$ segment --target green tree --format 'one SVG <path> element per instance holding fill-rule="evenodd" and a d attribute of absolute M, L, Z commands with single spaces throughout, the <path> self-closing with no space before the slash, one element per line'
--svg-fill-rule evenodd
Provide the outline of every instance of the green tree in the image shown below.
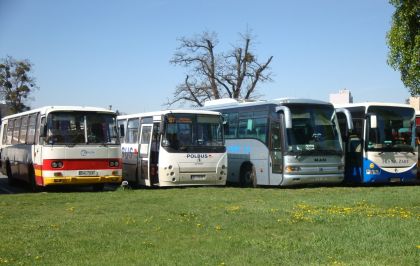
<path fill-rule="evenodd" d="M 6 103 L 6 104 L 10 109 L 12 113 L 17 113 L 31 109 L 25 103 L 29 96 L 32 91 L 37 88 L 35 82 L 35 78 L 30 75 L 33 65 L 29 60 L 17 60 L 9 56 L 0 60 L 0 93 L 1 97 Z"/>
<path fill-rule="evenodd" d="M 387 42 L 389 47 L 388 64 L 396 70 L 399 70 L 401 74 L 401 79 L 406 87 L 408 88 L 411 95 L 416 96 L 420 95 L 420 0 L 390 0 L 390 2 L 396 9 L 392 19 L 392 25 L 387 35 Z"/>
<path fill-rule="evenodd" d="M 178 102 L 188 102 L 198 106 L 203 106 L 204 102 L 208 100 L 224 98 L 231 98 L 243 100 L 258 98 L 257 89 L 257 85 L 266 81 L 271 81 L 271 75 L 269 65 L 271 63 L 273 56 L 260 63 L 252 47 L 254 37 L 249 33 L 241 35 L 240 44 L 232 46 L 231 50 L 226 52 L 216 53 L 216 47 L 219 42 L 216 33 L 203 32 L 203 33 L 192 38 L 188 38 L 184 37 L 179 39 L 180 45 L 170 62 L 175 65 L 179 65 L 188 69 L 184 82 L 178 85 L 174 93 L 174 98 L 167 103 L 169 106 Z"/>

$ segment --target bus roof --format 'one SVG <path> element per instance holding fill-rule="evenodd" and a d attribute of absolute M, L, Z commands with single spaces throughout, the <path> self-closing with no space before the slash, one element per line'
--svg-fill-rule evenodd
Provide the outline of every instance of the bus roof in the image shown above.
<path fill-rule="evenodd" d="M 335 104 L 334 107 L 336 108 L 340 108 L 359 107 L 367 107 L 365 108 L 372 106 L 380 106 L 399 107 L 404 107 L 413 108 L 413 107 L 407 104 L 395 103 L 374 102 L 361 102 L 363 103 L 359 103 L 341 104 Z"/>
<path fill-rule="evenodd" d="M 122 115 L 118 116 L 118 119 L 127 119 L 131 118 L 142 117 L 159 116 L 173 113 L 176 114 L 196 114 L 215 115 L 220 115 L 220 113 L 218 112 L 213 111 L 197 110 L 177 109 L 175 110 L 166 110 L 151 112 L 139 113 L 126 115 Z"/>
<path fill-rule="evenodd" d="M 115 112 L 114 111 L 103 108 L 96 107 L 76 106 L 46 106 L 38 108 L 19 113 L 3 117 L 2 120 L 5 120 L 21 116 L 38 112 L 42 114 L 46 114 L 53 111 L 75 111 L 100 112 L 104 113 L 115 114 Z"/>
<path fill-rule="evenodd" d="M 295 98 L 288 97 L 284 98 L 280 98 L 269 100 L 249 101 L 241 102 L 231 98 L 214 100 L 205 102 L 204 109 L 213 109 L 234 107 L 251 106 L 257 106 L 271 104 L 277 105 L 290 104 L 288 103 L 297 104 L 311 104 L 332 105 L 331 103 L 319 100 L 300 98 Z"/>

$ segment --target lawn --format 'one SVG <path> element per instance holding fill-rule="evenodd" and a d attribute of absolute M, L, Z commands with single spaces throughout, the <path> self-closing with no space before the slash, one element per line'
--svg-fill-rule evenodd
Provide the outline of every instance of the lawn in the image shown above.
<path fill-rule="evenodd" d="M 0 196 L 0 265 L 174 265 L 296 265 L 300 264 L 347 265 L 420 265 L 420 186 L 385 186 L 381 187 L 324 187 L 289 189 L 267 188 L 192 188 L 119 190 L 108 192 L 81 192 L 21 194 Z"/>

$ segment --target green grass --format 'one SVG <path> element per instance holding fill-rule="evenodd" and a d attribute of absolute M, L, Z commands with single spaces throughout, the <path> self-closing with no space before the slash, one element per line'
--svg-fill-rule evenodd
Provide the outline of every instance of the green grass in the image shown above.
<path fill-rule="evenodd" d="M 199 188 L 118 190 L 113 192 L 93 193 L 88 192 L 0 195 L 0 265 L 156 265 L 251 265 L 296 265 L 300 264 L 349 265 L 420 265 L 420 186 L 391 187 L 332 187 L 287 189 Z"/>

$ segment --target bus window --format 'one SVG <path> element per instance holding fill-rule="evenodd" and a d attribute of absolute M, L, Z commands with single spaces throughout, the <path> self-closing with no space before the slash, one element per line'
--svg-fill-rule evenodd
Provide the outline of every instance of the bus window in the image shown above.
<path fill-rule="evenodd" d="M 28 116 L 23 116 L 22 119 L 19 139 L 19 143 L 26 143 L 27 128 L 28 124 Z"/>
<path fill-rule="evenodd" d="M 8 121 L 7 134 L 7 140 L 6 142 L 9 146 L 12 142 L 13 130 L 14 123 L 14 120 L 10 120 Z"/>
<path fill-rule="evenodd" d="M 126 142 L 129 143 L 137 143 L 138 139 L 139 121 L 138 117 L 133 119 L 129 119 L 128 121 L 127 128 L 127 133 Z"/>
<path fill-rule="evenodd" d="M 2 135 L 3 133 L 2 138 L 2 143 L 3 145 L 7 143 L 7 130 L 8 124 L 4 124 L 3 126 Z"/>
<path fill-rule="evenodd" d="M 258 139 L 262 141 L 264 143 L 266 143 L 267 129 L 267 119 L 266 117 L 264 118 L 256 118 L 240 119 L 239 122 L 239 138 L 249 138 Z"/>
<path fill-rule="evenodd" d="M 282 173 L 283 165 L 281 134 L 280 125 L 280 121 L 273 120 L 271 124 L 271 145 L 270 149 L 272 162 L 272 172 L 275 173 Z"/>
<path fill-rule="evenodd" d="M 40 131 L 42 125 L 45 125 L 45 119 L 46 121 L 45 117 L 42 117 L 42 118 L 38 115 L 37 121 L 38 121 L 36 126 L 35 135 L 35 144 L 38 144 L 39 143 Z"/>
<path fill-rule="evenodd" d="M 28 126 L 27 137 L 27 144 L 34 144 L 35 141 L 34 140 L 35 135 L 36 125 L 37 114 L 33 114 L 29 116 Z"/>
<path fill-rule="evenodd" d="M 125 137 L 126 133 L 125 135 L 126 124 L 126 120 L 125 119 L 123 120 L 119 120 L 117 121 L 119 132 L 120 130 L 120 143 L 124 143 Z"/>
<path fill-rule="evenodd" d="M 238 113 L 227 113 L 229 114 L 224 114 L 228 117 L 226 118 L 227 124 L 224 131 L 225 138 L 229 139 L 238 137 L 237 136 L 238 124 Z"/>
<path fill-rule="evenodd" d="M 15 119 L 13 133 L 12 144 L 17 144 L 19 141 L 19 135 L 21 123 L 21 117 Z"/>

